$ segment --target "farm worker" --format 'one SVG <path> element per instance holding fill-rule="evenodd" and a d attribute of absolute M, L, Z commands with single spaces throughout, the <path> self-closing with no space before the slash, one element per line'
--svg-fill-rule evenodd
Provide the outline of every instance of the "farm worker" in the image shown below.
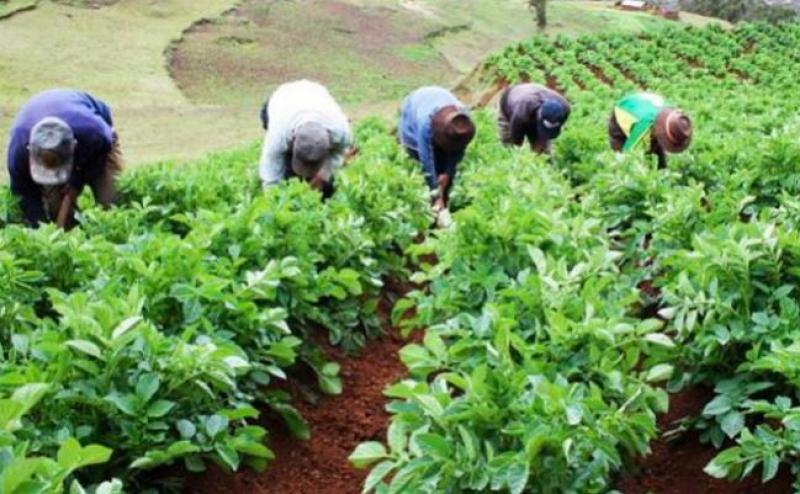
<path fill-rule="evenodd" d="M 521 146 L 527 137 L 532 150 L 536 152 L 550 154 L 552 149 L 552 143 L 560 134 L 563 126 L 569 117 L 571 110 L 570 103 L 559 93 L 541 85 L 530 83 L 523 83 L 506 88 L 502 93 L 499 105 L 498 125 L 501 140 L 505 145 Z"/>
<path fill-rule="evenodd" d="M 455 179 L 457 166 L 463 159 L 465 151 L 475 134 L 476 128 L 465 106 L 450 92 L 444 88 L 431 86 L 419 88 L 406 97 L 402 106 L 399 127 L 399 139 L 411 158 L 420 162 L 425 179 L 432 193 L 433 206 L 437 216 L 437 222 L 440 227 L 447 227 L 451 222 L 448 206 L 449 193 Z"/>
<path fill-rule="evenodd" d="M 109 106 L 85 92 L 68 89 L 53 89 L 35 95 L 23 106 L 12 125 L 8 150 L 8 166 L 11 190 L 19 198 L 27 223 L 34 227 L 44 221 L 55 221 L 60 228 L 74 227 L 77 198 L 85 185 L 89 185 L 97 202 L 104 207 L 110 206 L 117 198 L 116 181 L 123 168 L 122 157 Z"/>
<path fill-rule="evenodd" d="M 644 142 L 649 146 L 648 153 L 657 155 L 659 169 L 667 168 L 666 153 L 681 153 L 689 147 L 693 133 L 693 126 L 690 118 L 667 102 L 661 96 L 649 93 L 635 93 L 626 96 L 617 102 L 610 119 L 608 128 L 611 147 L 618 152 L 627 152 L 635 148 L 639 143 Z"/>
<path fill-rule="evenodd" d="M 352 132 L 347 118 L 340 107 L 325 87 L 312 81 L 301 80 L 280 85 L 264 105 L 261 113 L 262 125 L 266 131 L 260 163 L 259 173 L 265 187 L 270 187 L 292 177 L 299 177 L 309 182 L 312 187 L 322 192 L 324 198 L 330 197 L 334 191 L 334 174 L 341 166 L 353 142 Z"/>

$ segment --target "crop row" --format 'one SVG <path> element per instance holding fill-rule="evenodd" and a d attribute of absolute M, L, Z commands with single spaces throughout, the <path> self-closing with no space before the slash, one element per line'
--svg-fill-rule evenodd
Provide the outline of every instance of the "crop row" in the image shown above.
<path fill-rule="evenodd" d="M 270 383 L 287 379 L 298 364 L 313 369 L 324 393 L 341 392 L 338 365 L 324 359 L 311 334 L 323 332 L 331 343 L 352 351 L 380 330 L 375 309 L 386 276 L 405 276 L 404 250 L 432 221 L 423 181 L 385 150 L 395 147 L 384 128 L 369 121 L 360 127 L 361 157 L 342 173 L 337 197 L 324 203 L 306 185 L 295 183 L 262 193 L 253 166 L 256 148 L 213 156 L 203 162 L 185 166 L 163 165 L 133 169 L 123 179 L 124 206 L 106 212 L 83 202 L 80 228 L 65 234 L 49 226 L 32 231 L 13 222 L 19 216 L 9 195 L 3 196 L 0 217 L 9 222 L 0 232 L 0 397 L 0 479 L 2 492 L 56 492 L 82 466 L 78 479 L 88 486 L 115 477 L 125 480 L 126 488 L 140 488 L 146 470 L 180 461 L 191 471 L 202 470 L 209 461 L 232 471 L 245 464 L 262 469 L 272 456 L 266 430 L 255 421 L 262 409 L 282 417 L 296 437 L 308 437 L 308 428 L 285 394 Z M 121 485 L 106 483 L 96 492 L 111 492 Z"/>
<path fill-rule="evenodd" d="M 424 343 L 407 346 L 401 354 L 412 376 L 388 388 L 392 423 L 385 443 L 363 443 L 352 456 L 354 464 L 373 467 L 365 487 L 380 492 L 483 492 L 502 489 L 517 493 L 609 492 L 618 471 L 635 456 L 645 454 L 657 433 L 655 416 L 667 408 L 667 394 L 691 388 L 706 389 L 709 397 L 702 413 L 679 424 L 681 429 L 693 428 L 722 451 L 705 469 L 712 476 L 736 479 L 753 474 L 770 481 L 782 465 L 800 478 L 800 332 L 800 236 L 797 232 L 800 185 L 800 121 L 797 116 L 800 25 L 743 25 L 733 30 L 676 28 L 645 35 L 607 35 L 555 40 L 535 39 L 508 48 L 487 62 L 501 81 L 555 79 L 575 108 L 550 161 L 500 147 L 491 140 L 491 116 L 482 116 L 479 142 L 473 146 L 453 198 L 455 227 L 411 248 L 413 255 L 438 258 L 414 277 L 429 284 L 397 304 L 396 317 L 414 308 L 408 327 L 426 327 Z M 615 156 L 608 148 L 604 131 L 614 100 L 635 87 L 659 91 L 693 116 L 696 138 L 689 152 L 671 158 L 669 170 L 659 170 L 643 155 Z M 593 68 L 609 69 L 604 78 L 586 79 Z"/>

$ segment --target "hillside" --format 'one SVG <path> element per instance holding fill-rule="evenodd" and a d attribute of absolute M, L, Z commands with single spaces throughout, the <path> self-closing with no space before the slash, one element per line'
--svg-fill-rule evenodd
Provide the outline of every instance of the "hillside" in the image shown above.
<path fill-rule="evenodd" d="M 377 487 L 379 493 L 571 492 L 785 494 L 798 475 L 800 320 L 800 183 L 797 109 L 800 25 L 686 29 L 676 25 L 666 31 L 531 39 L 510 46 L 489 58 L 483 68 L 498 84 L 541 79 L 563 91 L 575 107 L 550 159 L 499 145 L 492 109 L 475 112 L 479 132 L 460 168 L 452 200 L 454 227 L 433 231 L 429 197 L 417 164 L 409 160 L 381 119 L 364 119 L 356 128 L 360 152 L 337 176 L 337 193 L 326 203 L 305 184 L 294 181 L 263 191 L 252 168 L 259 146 L 207 156 L 200 161 L 138 167 L 122 177 L 120 207 L 104 212 L 83 196 L 80 228 L 64 234 L 50 225 L 34 230 L 19 226 L 19 212 L 7 188 L 0 189 L 0 429 L 0 478 L 11 494 L 23 494 L 31 484 L 59 493 L 67 482 L 107 482 L 99 492 L 119 492 L 119 478 L 130 491 L 187 480 L 191 492 L 354 494 Z M 616 96 L 629 90 L 658 90 L 690 114 L 696 128 L 693 144 L 660 171 L 642 149 L 618 156 L 607 148 L 606 122 Z"/>
<path fill-rule="evenodd" d="M 126 156 L 130 163 L 198 157 L 215 150 L 238 146 L 260 138 L 257 106 L 268 88 L 288 78 L 309 77 L 328 81 L 353 115 L 393 114 L 399 96 L 411 87 L 425 83 L 452 84 L 490 52 L 535 32 L 531 15 L 520 1 L 469 0 L 465 1 L 347 0 L 272 1 L 194 0 L 66 2 L 6 0 L 0 3 L 0 13 L 25 9 L 0 21 L 0 88 L 0 146 L 5 150 L 7 130 L 18 106 L 33 93 L 46 87 L 69 86 L 87 90 L 112 103 Z M 650 16 L 607 9 L 602 2 L 562 1 L 552 3 L 552 31 L 574 34 L 609 29 L 639 31 L 669 24 Z M 318 29 L 307 36 L 294 20 L 310 15 Z"/>

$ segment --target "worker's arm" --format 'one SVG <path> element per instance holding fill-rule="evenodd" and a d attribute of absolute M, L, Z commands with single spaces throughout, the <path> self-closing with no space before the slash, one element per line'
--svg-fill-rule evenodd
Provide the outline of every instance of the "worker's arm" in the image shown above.
<path fill-rule="evenodd" d="M 662 151 L 658 153 L 657 152 L 658 160 L 658 169 L 666 169 L 667 167 L 667 159 L 666 154 Z"/>
<path fill-rule="evenodd" d="M 651 144 L 649 152 L 657 156 L 658 162 L 658 169 L 667 169 L 667 158 L 666 153 L 659 144 L 657 140 L 653 134 L 651 140 Z"/>
<path fill-rule="evenodd" d="M 267 132 L 265 136 L 259 167 L 259 175 L 265 187 L 275 185 L 282 181 L 284 176 L 284 164 L 288 150 L 288 145 L 276 136 L 274 134 L 274 129 Z"/>
<path fill-rule="evenodd" d="M 535 153 L 542 154 L 549 154 L 550 149 L 549 144 L 549 140 L 543 137 L 535 136 L 531 141 L 531 148 Z"/>
<path fill-rule="evenodd" d="M 436 173 L 434 146 L 432 136 L 432 125 L 429 119 L 425 124 L 420 126 L 417 137 L 418 154 L 422 166 L 422 170 L 427 184 L 432 191 L 438 191 L 438 177 Z"/>
<path fill-rule="evenodd" d="M 449 153 L 444 158 L 443 169 L 443 173 L 438 175 L 438 183 L 439 197 L 443 198 L 442 204 L 445 208 L 449 206 L 449 199 L 450 191 L 454 183 L 457 173 L 457 167 L 464 157 L 464 152 L 458 153 Z"/>
<path fill-rule="evenodd" d="M 71 226 L 74 215 L 75 209 L 80 191 L 67 184 L 64 195 L 62 199 L 56 219 L 56 224 L 59 228 L 66 229 Z"/>
<path fill-rule="evenodd" d="M 536 125 L 537 112 L 541 102 L 538 99 L 534 101 L 527 101 L 513 109 L 511 117 L 509 122 L 511 139 L 514 145 L 519 146 L 523 144 L 525 138 L 528 134 L 530 129 Z"/>

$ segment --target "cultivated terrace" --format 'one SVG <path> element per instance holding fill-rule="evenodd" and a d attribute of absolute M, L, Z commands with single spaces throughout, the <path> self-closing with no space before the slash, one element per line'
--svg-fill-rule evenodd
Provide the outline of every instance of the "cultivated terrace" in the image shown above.
<path fill-rule="evenodd" d="M 310 431 L 282 385 L 293 381 L 297 367 L 311 370 L 322 393 L 341 393 L 339 366 L 324 357 L 318 336 L 355 354 L 369 339 L 382 337 L 375 309 L 389 279 L 418 286 L 394 305 L 394 323 L 425 334 L 400 350 L 409 377 L 389 385 L 384 393 L 391 419 L 385 440 L 361 443 L 350 456 L 355 467 L 371 469 L 362 490 L 381 493 L 602 493 L 613 491 L 623 473 L 664 431 L 657 422 L 675 393 L 698 388 L 708 391 L 702 411 L 671 427 L 694 431 L 720 451 L 704 470 L 713 478 L 771 480 L 781 472 L 800 479 L 800 217 L 800 120 L 796 114 L 800 91 L 800 25 L 782 26 L 742 25 L 733 30 L 677 27 L 652 33 L 529 40 L 489 58 L 485 67 L 499 82 L 542 81 L 564 92 L 575 108 L 551 160 L 500 146 L 495 135 L 495 110 L 477 112 L 478 130 L 452 196 L 454 227 L 431 231 L 433 216 L 422 177 L 383 123 L 367 119 L 358 128 L 359 156 L 337 176 L 338 192 L 326 203 L 304 184 L 294 182 L 263 192 L 254 171 L 257 147 L 215 155 L 195 164 L 145 166 L 124 174 L 121 207 L 106 212 L 83 200 L 80 227 L 66 234 L 48 225 L 32 231 L 21 226 L 14 199 L 4 188 L 0 200 L 0 493 L 139 492 L 167 467 L 197 472 L 213 463 L 226 470 L 270 468 L 270 435 L 259 415 L 279 416 L 301 441 Z M 694 145 L 663 170 L 638 153 L 618 157 L 608 149 L 605 126 L 615 99 L 633 89 L 657 90 L 690 113 L 697 129 Z"/>

